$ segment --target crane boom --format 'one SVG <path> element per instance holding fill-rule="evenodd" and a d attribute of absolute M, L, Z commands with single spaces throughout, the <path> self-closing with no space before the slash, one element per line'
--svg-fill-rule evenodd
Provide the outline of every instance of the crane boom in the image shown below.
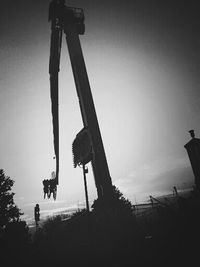
<path fill-rule="evenodd" d="M 76 30 L 76 26 L 73 20 L 71 20 L 67 23 L 65 23 L 65 27 L 64 29 L 70 57 L 73 73 L 80 105 L 84 127 L 88 128 L 90 132 L 94 154 L 92 161 L 92 165 L 98 194 L 99 197 L 103 197 L 103 195 L 107 194 L 109 190 L 112 183 L 111 182 L 108 166 L 101 136 L 98 122 L 94 104 L 91 91 L 84 60 L 83 56 L 80 42 L 78 34 Z"/>

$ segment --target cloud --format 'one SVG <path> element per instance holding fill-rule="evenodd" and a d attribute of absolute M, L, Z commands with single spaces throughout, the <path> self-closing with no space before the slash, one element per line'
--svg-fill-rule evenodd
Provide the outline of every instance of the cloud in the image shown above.
<path fill-rule="evenodd" d="M 70 214 L 76 211 L 85 207 L 85 202 L 80 202 L 77 204 L 70 204 L 63 200 L 59 200 L 61 201 L 51 202 L 44 201 L 37 204 L 41 205 L 40 206 L 40 217 L 42 221 L 43 221 L 49 217 L 50 216 L 54 216 L 62 214 L 62 215 L 66 214 Z M 24 207 L 25 214 L 21 216 L 21 219 L 26 221 L 29 226 L 35 223 L 34 218 L 34 209 L 35 203 L 26 203 Z"/>
<path fill-rule="evenodd" d="M 48 200 L 47 201 L 43 201 L 37 202 L 37 204 L 42 205 L 50 205 L 48 204 L 55 205 L 62 204 L 66 202 L 65 200 L 56 200 L 56 203 L 55 201 L 51 202 Z M 29 202 L 31 203 L 26 203 L 22 206 L 26 207 L 35 206 L 36 204 L 36 202 Z"/>
<path fill-rule="evenodd" d="M 81 207 L 80 206 L 80 202 L 79 205 L 77 205 L 75 204 L 67 207 L 65 206 L 56 208 L 44 209 L 40 211 L 41 216 L 53 215 L 62 213 L 63 214 L 70 213 L 74 211 L 78 210 L 78 208 L 83 208 L 82 207 L 83 205 L 82 203 Z"/>
<path fill-rule="evenodd" d="M 147 164 L 142 165 L 137 168 L 131 172 L 124 178 L 119 179 L 115 181 L 115 185 L 128 197 L 131 199 L 135 196 L 140 199 L 143 200 L 151 194 L 164 194 L 168 193 L 172 190 L 173 186 L 177 186 L 178 189 L 183 189 L 191 187 L 193 182 L 193 176 L 190 164 L 188 158 L 179 158 L 167 157 L 169 158 L 158 159 Z"/>

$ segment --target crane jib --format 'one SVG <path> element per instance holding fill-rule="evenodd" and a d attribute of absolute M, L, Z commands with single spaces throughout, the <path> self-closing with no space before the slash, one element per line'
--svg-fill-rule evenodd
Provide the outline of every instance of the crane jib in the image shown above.
<path fill-rule="evenodd" d="M 59 162 L 59 120 L 58 101 L 58 75 L 50 75 L 50 84 L 51 102 L 52 118 L 53 128 L 54 144 L 54 148 L 56 159 L 56 180 L 58 185 Z"/>
<path fill-rule="evenodd" d="M 59 166 L 59 111 L 58 106 L 59 102 L 58 85 L 58 77 L 60 61 L 61 44 L 62 40 L 62 28 L 58 27 L 57 20 L 53 20 L 52 23 L 51 43 L 50 50 L 49 68 L 50 80 L 50 84 L 51 106 L 52 116 L 54 143 L 54 149 L 56 160 L 56 184 L 58 184 Z"/>

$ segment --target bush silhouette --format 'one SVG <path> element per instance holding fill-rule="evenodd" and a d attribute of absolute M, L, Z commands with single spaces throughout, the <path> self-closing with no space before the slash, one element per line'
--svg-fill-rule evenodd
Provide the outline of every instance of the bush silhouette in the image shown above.
<path fill-rule="evenodd" d="M 63 220 L 59 215 L 53 218 L 49 218 L 42 226 L 42 227 L 35 237 L 35 244 L 37 243 L 38 252 L 41 262 L 50 265 L 59 265 L 64 266 L 65 263 L 69 263 L 73 266 L 93 266 L 95 261 L 95 266 L 103 266 L 105 262 L 111 266 L 115 263 L 119 262 L 120 258 L 126 258 L 129 251 L 133 248 L 132 243 L 133 237 L 137 233 L 135 216 L 133 214 L 133 207 L 130 201 L 124 198 L 122 193 L 115 187 L 113 187 L 114 193 L 114 197 L 109 205 L 96 200 L 94 202 L 92 211 L 88 214 L 85 209 L 73 213 L 68 220 Z"/>

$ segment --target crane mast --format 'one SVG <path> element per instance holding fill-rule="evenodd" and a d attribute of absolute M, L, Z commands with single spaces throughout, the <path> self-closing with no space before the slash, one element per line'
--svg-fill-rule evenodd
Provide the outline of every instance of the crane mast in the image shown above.
<path fill-rule="evenodd" d="M 59 159 L 59 136 L 58 113 L 58 77 L 61 47 L 62 35 L 63 30 L 65 34 L 74 78 L 84 127 L 88 131 L 91 140 L 92 154 L 91 160 L 95 183 L 97 190 L 98 199 L 102 199 L 104 200 L 109 199 L 112 195 L 112 183 L 107 162 L 104 148 L 99 126 L 94 104 L 88 77 L 80 41 L 79 34 L 84 34 L 85 29 L 83 9 L 64 6 L 64 1 L 55 0 L 50 3 L 49 12 L 49 19 L 51 22 L 51 39 L 50 62 L 49 72 L 50 76 L 53 123 L 54 141 L 54 146 L 56 158 L 56 173 L 57 185 L 58 183 Z"/>

